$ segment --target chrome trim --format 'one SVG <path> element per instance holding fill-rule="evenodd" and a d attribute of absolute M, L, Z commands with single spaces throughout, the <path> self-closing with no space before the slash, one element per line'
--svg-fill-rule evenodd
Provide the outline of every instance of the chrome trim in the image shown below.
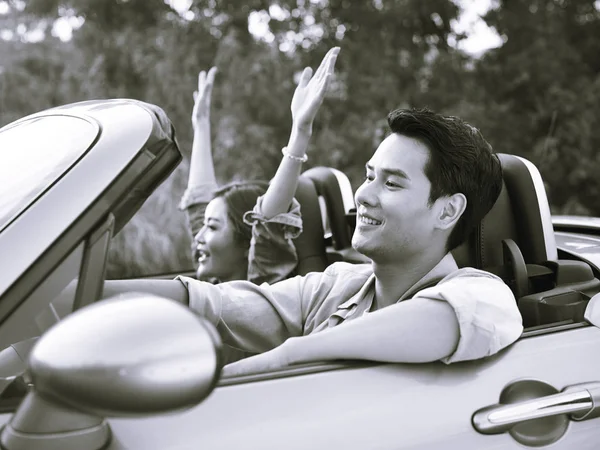
<path fill-rule="evenodd" d="M 564 215 L 553 215 L 552 218 L 553 225 L 561 227 L 566 227 L 581 228 L 599 230 L 600 228 L 600 217 L 586 216 Z"/>
<path fill-rule="evenodd" d="M 573 392 L 563 392 L 519 403 L 507 405 L 496 405 L 478 410 L 473 417 L 473 425 L 478 432 L 485 434 L 499 434 L 507 431 L 515 425 L 528 420 L 536 419 L 563 414 L 570 414 L 582 412 L 586 413 L 592 410 L 594 406 L 592 396 L 588 390 L 583 389 Z"/>
<path fill-rule="evenodd" d="M 535 165 L 526 159 L 515 155 L 518 159 L 522 161 L 530 173 L 538 201 L 539 208 L 541 219 L 547 258 L 547 260 L 557 260 L 558 256 L 557 249 L 552 222 L 552 218 L 544 184 L 539 171 Z"/>
<path fill-rule="evenodd" d="M 287 366 L 282 368 L 253 374 L 220 378 L 217 384 L 217 388 L 254 382 L 260 382 L 305 375 L 318 374 L 334 371 L 362 369 L 391 364 L 382 362 L 361 360 L 346 360 L 342 361 L 330 361 L 307 363 Z"/>

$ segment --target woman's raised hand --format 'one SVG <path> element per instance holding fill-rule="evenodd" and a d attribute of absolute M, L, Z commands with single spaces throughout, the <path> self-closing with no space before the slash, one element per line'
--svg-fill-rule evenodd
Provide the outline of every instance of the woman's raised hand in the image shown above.
<path fill-rule="evenodd" d="M 339 47 L 334 47 L 328 51 L 314 75 L 310 67 L 305 68 L 302 74 L 298 85 L 294 93 L 291 104 L 291 109 L 293 121 L 293 125 L 296 129 L 312 131 L 312 124 L 319 108 L 323 101 L 334 70 L 335 65 L 340 49 Z"/>
<path fill-rule="evenodd" d="M 198 126 L 201 122 L 210 120 L 211 95 L 214 82 L 215 75 L 217 72 L 217 67 L 213 67 L 208 71 L 208 75 L 205 71 L 201 71 L 198 76 L 198 90 L 193 93 L 194 103 L 191 120 L 194 127 Z"/>

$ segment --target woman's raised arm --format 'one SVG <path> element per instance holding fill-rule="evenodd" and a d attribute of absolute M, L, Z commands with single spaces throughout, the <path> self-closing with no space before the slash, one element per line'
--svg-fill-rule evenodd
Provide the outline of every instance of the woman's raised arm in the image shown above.
<path fill-rule="evenodd" d="M 214 80 L 217 68 L 213 66 L 208 72 L 200 71 L 198 79 L 198 89 L 194 94 L 194 105 L 191 118 L 194 133 L 189 176 L 188 185 L 188 189 L 192 189 L 202 184 L 212 184 L 217 185 L 212 154 L 210 120 L 211 97 Z"/>
<path fill-rule="evenodd" d="M 314 75 L 311 68 L 305 68 L 292 98 L 291 107 L 293 123 L 288 145 L 283 150 L 284 155 L 277 171 L 264 197 L 262 205 L 262 214 L 267 219 L 288 211 L 296 190 L 302 164 L 306 159 L 306 152 L 312 132 L 312 125 L 318 110 L 323 101 L 333 73 L 340 47 L 334 47 L 328 51 Z"/>

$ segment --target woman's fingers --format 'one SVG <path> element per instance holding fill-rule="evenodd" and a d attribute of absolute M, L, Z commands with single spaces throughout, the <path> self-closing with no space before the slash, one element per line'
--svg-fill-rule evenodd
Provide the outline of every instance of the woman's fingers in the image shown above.
<path fill-rule="evenodd" d="M 335 47 L 331 49 L 330 49 L 323 58 L 316 72 L 315 73 L 315 77 L 321 77 L 327 66 L 328 61 Z"/>
<path fill-rule="evenodd" d="M 200 71 L 198 77 L 198 92 L 202 92 L 204 90 L 204 86 L 206 81 L 206 72 L 204 71 Z"/>
<path fill-rule="evenodd" d="M 336 47 L 331 50 L 333 50 L 329 59 L 327 69 L 327 74 L 331 75 L 332 74 L 333 74 L 338 55 L 339 55 L 340 47 Z"/>
<path fill-rule="evenodd" d="M 320 99 L 322 101 L 324 97 L 329 84 L 330 78 L 331 80 L 331 76 L 330 74 L 326 74 L 322 81 L 317 88 L 317 93 L 316 97 Z"/>
<path fill-rule="evenodd" d="M 216 66 L 213 66 L 209 71 L 207 76 L 206 79 L 207 84 L 208 84 L 212 85 L 214 82 L 215 76 L 218 70 Z"/>
<path fill-rule="evenodd" d="M 340 47 L 334 47 L 329 50 L 323 59 L 316 73 L 315 74 L 315 78 L 322 79 L 326 73 L 333 73 L 333 69 L 336 60 L 339 53 Z"/>
<path fill-rule="evenodd" d="M 330 49 L 322 61 L 321 64 L 310 81 L 310 84 L 315 86 L 316 90 L 320 84 L 327 75 L 333 75 L 335 65 L 340 48 L 335 46 L 334 48 Z"/>
<path fill-rule="evenodd" d="M 214 65 L 208 72 L 204 71 L 199 72 L 198 79 L 198 89 L 194 96 L 194 101 L 199 96 L 203 97 L 207 94 L 210 94 L 214 81 L 215 76 L 218 70 Z"/>
<path fill-rule="evenodd" d="M 312 75 L 312 70 L 310 67 L 306 67 L 303 71 L 300 78 L 298 86 L 300 87 L 304 87 L 308 84 L 311 79 Z"/>
<path fill-rule="evenodd" d="M 337 58 L 338 53 L 339 55 L 339 47 L 335 47 L 331 50 L 327 56 L 327 60 L 323 70 L 320 77 L 322 79 L 327 76 L 333 74 L 335 65 Z"/>

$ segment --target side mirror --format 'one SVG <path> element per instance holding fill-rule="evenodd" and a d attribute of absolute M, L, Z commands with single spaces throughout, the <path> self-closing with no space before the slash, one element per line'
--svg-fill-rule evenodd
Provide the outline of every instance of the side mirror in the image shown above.
<path fill-rule="evenodd" d="M 100 449 L 109 442 L 110 432 L 104 416 L 134 416 L 163 413 L 195 406 L 207 397 L 213 390 L 221 372 L 221 341 L 214 327 L 185 306 L 172 300 L 145 294 L 129 294 L 93 304 L 68 316 L 45 333 L 38 341 L 30 354 L 29 369 L 33 387 L 1 434 L 1 447 L 7 450 L 27 448 L 33 450 L 40 448 L 83 449 Z"/>
<path fill-rule="evenodd" d="M 584 313 L 584 317 L 588 322 L 597 327 L 600 328 L 600 294 L 596 294 L 589 300 Z"/>

